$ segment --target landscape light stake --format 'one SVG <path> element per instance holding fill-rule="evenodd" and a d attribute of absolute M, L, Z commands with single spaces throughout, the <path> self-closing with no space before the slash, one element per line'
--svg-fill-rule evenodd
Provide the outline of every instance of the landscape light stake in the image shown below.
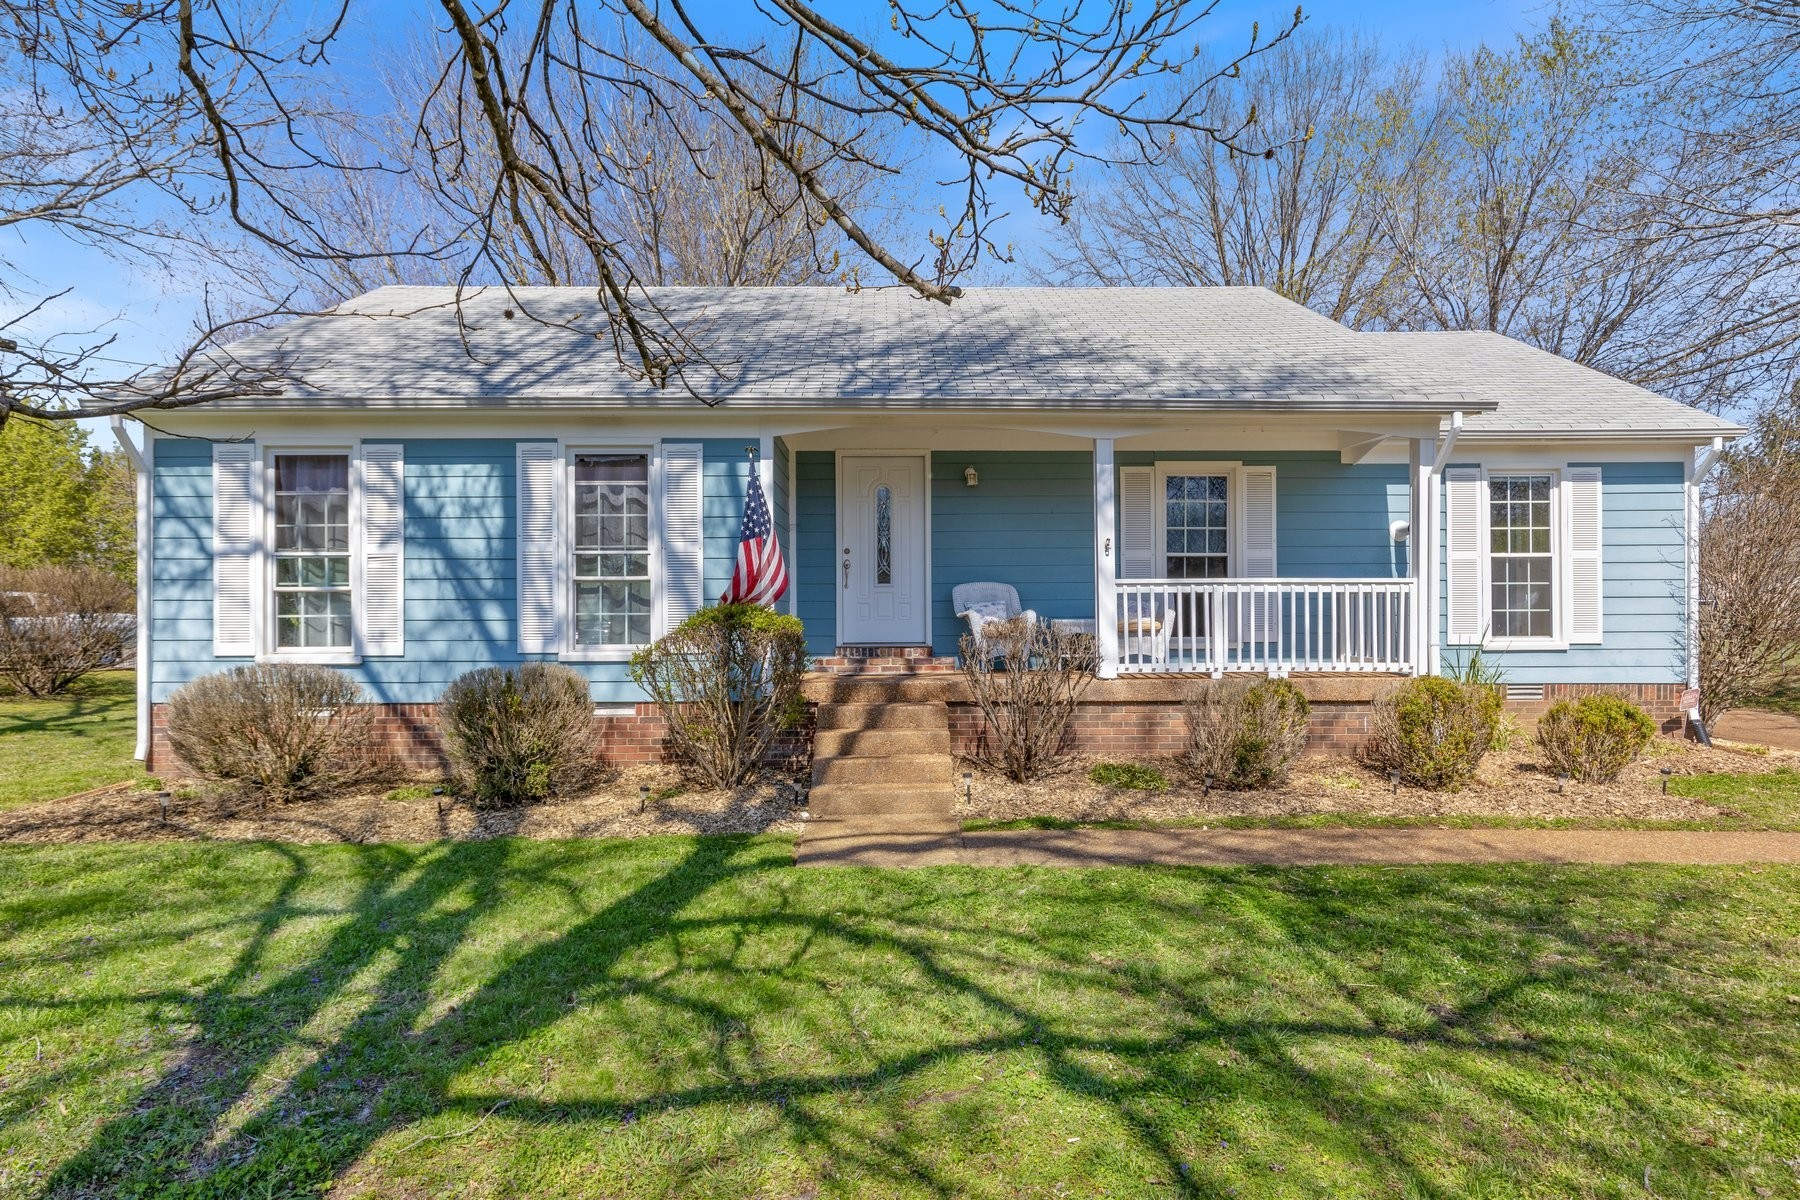
<path fill-rule="evenodd" d="M 639 791 L 640 795 L 640 813 L 646 813 L 650 790 L 648 785 L 640 785 Z"/>
<path fill-rule="evenodd" d="M 1397 769 L 1389 771 L 1389 775 L 1392 795 L 1397 797 L 1401 780 L 1401 771 Z"/>
<path fill-rule="evenodd" d="M 1203 798 L 1206 798 L 1209 794 L 1214 782 L 1214 777 L 1211 773 L 1203 776 Z"/>
<path fill-rule="evenodd" d="M 157 791 L 156 796 L 160 810 L 160 822 L 168 825 L 171 800 L 171 794 L 167 791 Z"/>
<path fill-rule="evenodd" d="M 965 803 L 972 803 L 972 771 L 964 771 L 962 774 L 962 779 L 965 791 Z"/>
<path fill-rule="evenodd" d="M 1665 766 L 1660 768 L 1661 782 L 1661 793 L 1666 796 L 1668 793 L 1669 782 L 1674 770 L 1671 767 Z"/>
<path fill-rule="evenodd" d="M 443 816 L 445 809 L 445 802 L 446 790 L 442 786 L 434 788 L 433 793 L 435 800 L 438 815 Z"/>
<path fill-rule="evenodd" d="M 1557 790 L 1558 795 L 1564 793 L 1566 785 L 1570 778 L 1569 774 L 1565 772 L 1559 773 L 1557 777 L 1558 781 Z"/>

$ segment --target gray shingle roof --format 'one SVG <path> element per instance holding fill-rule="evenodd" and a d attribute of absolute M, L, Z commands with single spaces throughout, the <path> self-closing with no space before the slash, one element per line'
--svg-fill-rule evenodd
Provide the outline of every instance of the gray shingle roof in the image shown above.
<path fill-rule="evenodd" d="M 1356 333 L 1261 288 L 974 288 L 948 307 L 897 289 L 816 288 L 659 288 L 648 293 L 676 324 L 690 330 L 724 372 L 691 368 L 687 382 L 702 399 L 736 406 L 843 405 L 1382 411 L 1500 410 L 1480 420 L 1549 420 L 1593 404 L 1595 423 L 1616 428 L 1710 420 L 1690 409 L 1544 354 L 1512 384 L 1512 368 L 1497 373 L 1472 337 L 1492 338 L 1494 356 L 1526 348 L 1491 335 L 1401 335 Z M 283 363 L 296 380 L 274 404 L 336 402 L 449 406 L 569 403 L 648 405 L 695 403 L 680 386 L 659 391 L 621 372 L 591 288 L 531 288 L 464 292 L 460 307 L 451 288 L 388 287 L 348 302 L 330 315 L 302 318 L 233 343 L 231 355 L 253 365 Z"/>
<path fill-rule="evenodd" d="M 1362 334 L 1422 356 L 1448 374 L 1472 380 L 1472 391 L 1501 402 L 1491 411 L 1466 413 L 1463 435 L 1483 438 L 1525 435 L 1618 437 L 1642 436 L 1707 438 L 1743 434 L 1742 427 L 1580 364 L 1490 331 Z"/>

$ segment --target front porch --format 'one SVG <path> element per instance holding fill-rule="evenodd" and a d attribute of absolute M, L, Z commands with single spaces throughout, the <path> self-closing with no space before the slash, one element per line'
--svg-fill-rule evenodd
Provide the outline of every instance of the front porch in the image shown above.
<path fill-rule="evenodd" d="M 1405 676 L 1437 662 L 1436 555 L 1414 555 L 1414 531 L 1433 519 L 1417 498 L 1437 493 L 1435 419 L 1353 431 L 1290 419 L 1255 427 L 1170 423 L 1098 438 L 1046 428 L 1041 413 L 1029 429 L 967 426 L 836 428 L 765 438 L 768 488 L 791 568 L 790 610 L 804 620 L 814 658 L 831 674 L 920 674 L 953 670 L 968 623 L 951 598 L 958 585 L 995 582 L 1015 589 L 1020 608 L 1094 638 L 1100 676 L 1334 675 Z"/>

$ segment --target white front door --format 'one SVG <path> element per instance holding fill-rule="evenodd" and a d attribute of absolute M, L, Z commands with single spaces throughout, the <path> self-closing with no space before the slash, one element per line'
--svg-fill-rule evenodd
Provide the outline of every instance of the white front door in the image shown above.
<path fill-rule="evenodd" d="M 928 601 L 927 576 L 926 467 L 923 456 L 843 456 L 839 460 L 839 521 L 841 553 L 837 571 L 840 596 L 840 643 L 849 645 L 915 646 L 925 644 Z"/>

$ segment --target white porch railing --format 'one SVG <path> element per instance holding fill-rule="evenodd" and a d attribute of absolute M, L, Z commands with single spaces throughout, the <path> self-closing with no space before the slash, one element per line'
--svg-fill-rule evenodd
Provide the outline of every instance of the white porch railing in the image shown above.
<path fill-rule="evenodd" d="M 1119 669 L 1121 673 L 1314 672 L 1412 672 L 1417 603 L 1413 579 L 1292 579 L 1203 581 L 1164 579 L 1117 581 Z"/>

